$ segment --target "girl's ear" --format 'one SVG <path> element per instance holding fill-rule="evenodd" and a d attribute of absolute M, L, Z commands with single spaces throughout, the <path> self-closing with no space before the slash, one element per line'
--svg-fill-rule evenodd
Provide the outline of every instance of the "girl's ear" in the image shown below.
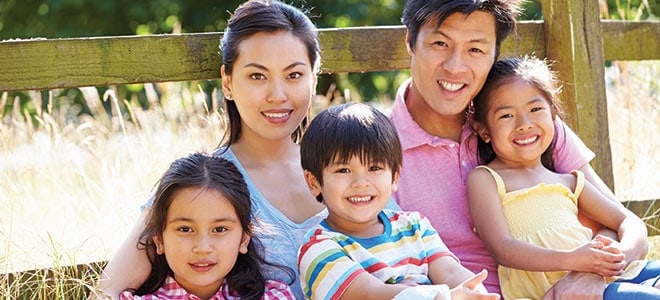
<path fill-rule="evenodd" d="M 307 184 L 310 191 L 315 197 L 319 195 L 321 192 L 321 186 L 320 184 L 314 175 L 310 172 L 306 170 L 304 172 L 304 176 Z"/>
<path fill-rule="evenodd" d="M 246 254 L 248 251 L 248 246 L 251 238 L 249 234 L 245 233 L 244 232 L 239 248 L 239 252 L 242 254 Z"/>
<path fill-rule="evenodd" d="M 160 255 L 163 255 L 164 253 L 164 244 L 162 239 L 162 235 L 155 235 L 157 236 L 153 236 L 152 241 L 153 239 L 154 244 L 156 247 L 156 253 Z"/>
<path fill-rule="evenodd" d="M 491 140 L 490 136 L 486 127 L 482 124 L 478 122 L 475 122 L 474 125 L 475 130 L 484 142 L 489 143 Z"/>
<path fill-rule="evenodd" d="M 225 98 L 229 100 L 233 100 L 231 89 L 231 76 L 225 73 L 225 65 L 222 65 L 220 71 L 222 86 L 222 91 Z"/>

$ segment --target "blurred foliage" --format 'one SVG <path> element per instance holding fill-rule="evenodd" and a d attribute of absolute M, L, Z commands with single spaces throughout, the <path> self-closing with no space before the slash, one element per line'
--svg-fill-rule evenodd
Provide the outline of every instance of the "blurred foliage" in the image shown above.
<path fill-rule="evenodd" d="M 230 14 L 243 0 L 153 0 L 147 1 L 119 0 L 0 0 L 0 39 L 57 38 L 180 33 L 208 32 L 223 31 Z M 400 18 L 405 0 L 346 0 L 338 1 L 316 0 L 286 0 L 286 2 L 306 10 L 315 24 L 320 28 L 389 25 L 401 25 Z M 322 75 L 319 81 L 318 94 L 333 93 L 346 98 L 349 94 L 352 99 L 367 101 L 393 97 L 399 84 L 408 77 L 408 72 L 404 71 Z M 635 20 L 654 18 L 658 6 L 650 7 L 649 0 L 607 0 L 607 9 L 602 13 L 606 18 Z M 138 100 L 143 107 L 148 106 L 142 85 L 117 87 L 119 99 Z M 542 19 L 540 0 L 527 1 L 522 20 Z M 29 108 L 27 94 L 19 92 L 10 94 L 11 99 L 19 96 L 22 109 Z M 204 84 L 204 88 L 213 89 L 219 83 L 212 81 Z M 79 92 L 64 93 L 75 97 L 69 101 L 79 102 Z M 8 101 L 10 107 L 14 101 Z M 101 95 L 104 88 L 99 88 Z"/>

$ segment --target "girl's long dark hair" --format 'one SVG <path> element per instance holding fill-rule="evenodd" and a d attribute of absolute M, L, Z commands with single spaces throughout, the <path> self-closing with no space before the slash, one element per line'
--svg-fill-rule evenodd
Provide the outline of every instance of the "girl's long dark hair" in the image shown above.
<path fill-rule="evenodd" d="M 490 93 L 499 87 L 512 81 L 517 78 L 521 78 L 536 87 L 545 97 L 552 110 L 553 117 L 557 118 L 563 116 L 563 109 L 558 96 L 561 91 L 561 87 L 555 73 L 549 69 L 548 62 L 533 57 L 525 56 L 520 58 L 506 58 L 495 62 L 488 75 L 486 82 L 478 94 L 473 101 L 473 116 L 474 126 L 480 127 L 485 127 L 489 105 Z M 496 156 L 491 144 L 485 142 L 478 134 L 478 144 L 477 142 L 479 164 L 489 164 Z M 544 166 L 550 170 L 555 171 L 553 157 L 554 149 L 557 143 L 557 136 L 556 132 L 550 145 L 541 156 L 541 161 Z M 562 126 L 560 130 L 565 130 Z"/>
<path fill-rule="evenodd" d="M 138 248 L 145 250 L 152 265 L 152 270 L 146 282 L 136 290 L 135 294 L 142 295 L 152 293 L 159 289 L 172 271 L 167 263 L 164 255 L 157 254 L 153 238 L 157 236 L 161 236 L 166 226 L 168 209 L 172 201 L 172 195 L 178 190 L 188 187 L 201 187 L 205 189 L 216 190 L 229 200 L 234 208 L 244 232 L 252 237 L 246 254 L 239 253 L 235 265 L 225 277 L 231 292 L 236 292 L 244 299 L 259 299 L 264 295 L 265 279 L 262 266 L 272 264 L 265 261 L 264 256 L 263 246 L 252 231 L 252 219 L 250 195 L 243 176 L 233 163 L 220 157 L 216 157 L 202 153 L 194 153 L 173 162 L 158 183 L 152 206 L 149 211 L 144 230 L 140 236 Z M 291 269 L 283 266 L 275 266 L 282 268 L 293 277 Z"/>

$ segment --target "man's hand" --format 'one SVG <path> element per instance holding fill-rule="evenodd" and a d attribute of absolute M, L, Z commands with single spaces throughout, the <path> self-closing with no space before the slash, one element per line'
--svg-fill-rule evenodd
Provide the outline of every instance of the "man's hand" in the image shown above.
<path fill-rule="evenodd" d="M 602 299 L 604 291 L 606 287 L 606 283 L 603 277 L 593 273 L 575 272 L 570 272 L 560 280 L 554 284 L 552 288 L 546 293 L 543 299 L 546 300 L 560 300 L 564 299 L 587 300 L 598 300 Z"/>

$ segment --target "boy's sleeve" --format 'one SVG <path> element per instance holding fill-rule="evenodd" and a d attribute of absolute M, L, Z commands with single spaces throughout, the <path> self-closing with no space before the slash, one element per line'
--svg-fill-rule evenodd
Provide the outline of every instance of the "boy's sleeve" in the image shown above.
<path fill-rule="evenodd" d="M 590 162 L 595 156 L 594 152 L 591 151 L 569 126 L 568 126 L 558 117 L 555 122 L 555 129 L 556 135 L 555 146 L 553 154 L 553 160 L 556 172 L 563 173 L 568 173 L 574 170 L 579 169 Z"/>
<path fill-rule="evenodd" d="M 450 256 L 459 261 L 459 260 L 448 248 L 444 243 L 436 230 L 432 226 L 427 218 L 426 218 L 420 214 L 416 213 L 419 220 L 419 229 L 421 233 L 422 239 L 426 253 L 429 263 L 441 257 Z"/>
<path fill-rule="evenodd" d="M 337 241 L 321 234 L 314 234 L 300 247 L 298 255 L 298 265 L 300 273 L 300 280 L 302 289 L 304 294 L 307 299 L 338 299 L 357 276 L 367 271 L 357 262 L 352 260 Z"/>

